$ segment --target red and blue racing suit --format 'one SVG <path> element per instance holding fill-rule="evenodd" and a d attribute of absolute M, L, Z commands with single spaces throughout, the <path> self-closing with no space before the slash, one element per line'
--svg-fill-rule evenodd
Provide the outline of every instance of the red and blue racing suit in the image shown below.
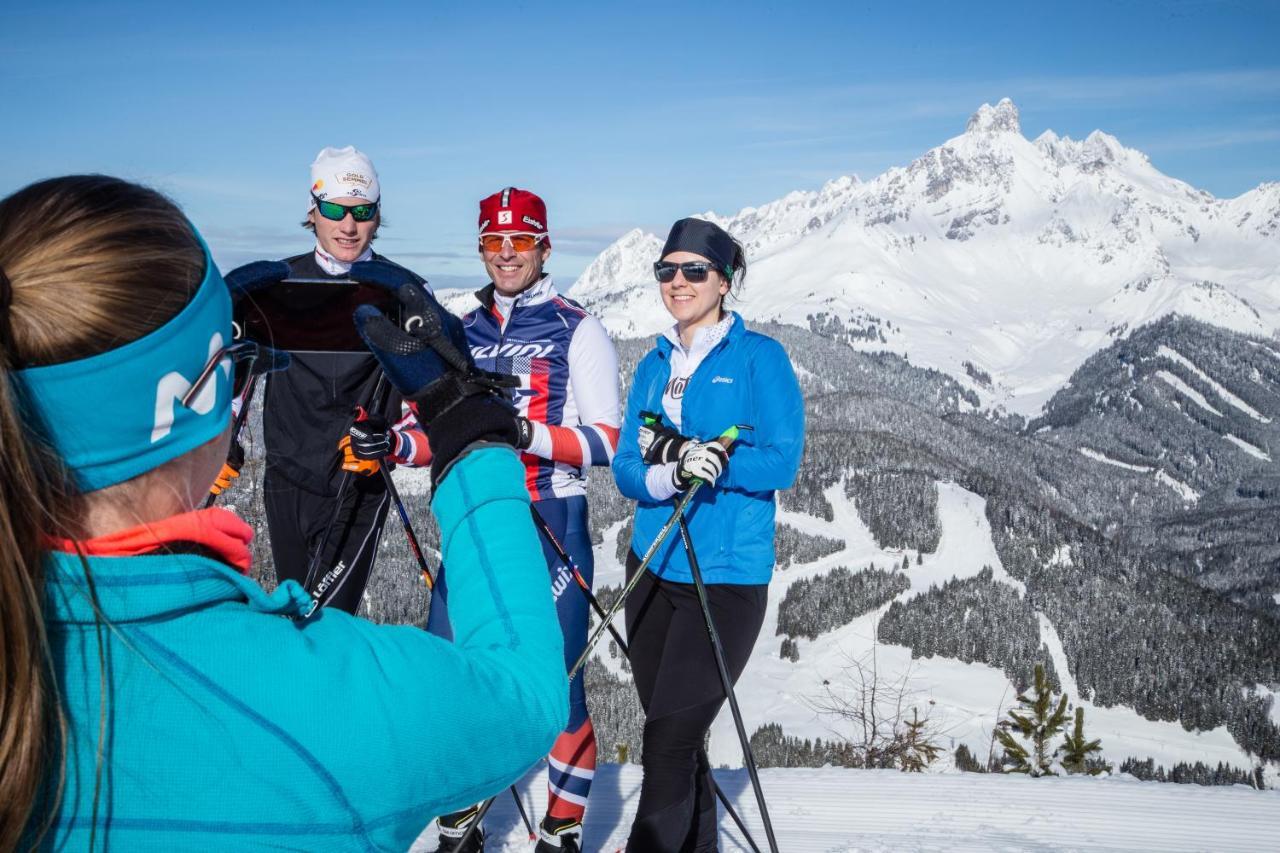
<path fill-rule="evenodd" d="M 514 298 L 503 298 L 491 284 L 476 294 L 482 305 L 463 317 L 467 340 L 477 367 L 520 378 L 514 397 L 519 413 L 533 425 L 533 441 L 521 456 L 534 509 L 543 517 L 590 587 L 594 568 L 586 499 L 586 466 L 610 466 L 617 445 L 620 422 L 617 355 L 601 322 L 558 292 L 548 275 Z M 595 737 L 586 705 L 583 677 L 570 681 L 570 718 L 549 756 L 549 815 L 554 818 L 582 819 L 596 763 Z M 565 566 L 548 542 L 542 542 L 563 635 L 566 671 L 586 647 L 589 603 L 572 576 L 573 567 Z M 443 566 L 432 601 L 427 630 L 449 636 Z"/>

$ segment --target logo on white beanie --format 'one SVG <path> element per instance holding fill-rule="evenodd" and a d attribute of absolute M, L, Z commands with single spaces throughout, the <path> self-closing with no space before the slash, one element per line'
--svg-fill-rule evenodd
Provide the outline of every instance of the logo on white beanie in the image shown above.
<path fill-rule="evenodd" d="M 319 152 L 311 166 L 311 197 L 309 201 L 309 210 L 315 207 L 315 199 L 323 200 L 348 197 L 366 199 L 372 203 L 380 199 L 380 187 L 376 170 L 368 157 L 353 146 L 341 148 L 326 147 Z"/>

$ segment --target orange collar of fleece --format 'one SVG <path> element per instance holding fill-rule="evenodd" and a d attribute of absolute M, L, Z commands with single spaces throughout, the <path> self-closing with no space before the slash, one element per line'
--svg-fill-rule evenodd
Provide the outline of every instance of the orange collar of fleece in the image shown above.
<path fill-rule="evenodd" d="M 50 538 L 45 542 L 51 550 L 74 553 L 78 550 L 88 556 L 126 557 L 150 553 L 177 543 L 191 543 L 206 548 L 227 564 L 247 575 L 251 562 L 249 544 L 253 536 L 253 528 L 233 513 L 221 507 L 193 511 L 86 540 Z"/>

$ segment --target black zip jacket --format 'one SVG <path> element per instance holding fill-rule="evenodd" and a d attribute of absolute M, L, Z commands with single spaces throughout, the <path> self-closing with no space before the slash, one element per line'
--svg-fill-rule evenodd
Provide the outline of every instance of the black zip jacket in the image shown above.
<path fill-rule="evenodd" d="M 353 420 L 354 408 L 368 401 L 380 372 L 376 359 L 368 353 L 295 353 L 288 369 L 267 375 L 262 417 L 268 475 L 317 495 L 336 496 L 341 479 L 340 454 L 336 447 Z M 285 259 L 294 278 L 344 278 L 331 275 L 317 264 L 313 251 Z M 392 387 L 382 414 L 391 425 L 401 418 L 401 395 Z M 353 477 L 353 485 L 362 491 L 384 491 L 383 477 Z M 313 306 L 299 306 L 299 311 L 315 310 Z M 388 260 L 375 253 L 373 259 Z"/>

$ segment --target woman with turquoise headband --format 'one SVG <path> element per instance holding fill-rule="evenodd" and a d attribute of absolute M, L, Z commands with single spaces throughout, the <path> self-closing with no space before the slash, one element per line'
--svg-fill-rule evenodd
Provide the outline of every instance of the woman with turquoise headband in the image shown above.
<path fill-rule="evenodd" d="M 270 596 L 248 577 L 250 528 L 228 510 L 199 510 L 229 444 L 232 366 L 230 295 L 200 237 L 171 202 L 148 189 L 104 176 L 74 176 L 35 183 L 0 201 L 0 441 L 6 466 L 0 489 L 0 849 L 407 849 L 432 817 L 494 794 L 547 754 L 567 716 L 561 637 L 516 455 L 514 416 L 482 377 L 449 369 L 425 339 L 407 334 L 370 309 L 362 309 L 357 326 L 427 428 L 435 456 L 433 506 L 450 566 L 457 638 L 450 644 L 410 627 L 378 626 L 336 610 L 310 611 L 310 598 L 298 583 L 284 582 Z M 408 312 L 461 337 L 461 327 L 416 285 L 395 292 Z"/>

